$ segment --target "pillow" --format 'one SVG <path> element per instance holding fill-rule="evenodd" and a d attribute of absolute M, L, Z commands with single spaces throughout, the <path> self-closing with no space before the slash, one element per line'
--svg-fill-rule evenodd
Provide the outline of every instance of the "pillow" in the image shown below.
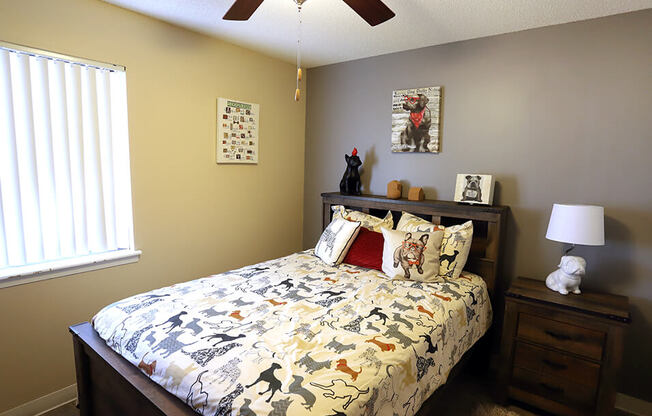
<path fill-rule="evenodd" d="M 382 269 L 384 273 L 393 278 L 402 278 L 427 282 L 436 280 L 440 267 L 439 260 L 443 231 L 429 232 L 410 232 L 382 229 L 384 239 Z"/>
<path fill-rule="evenodd" d="M 460 225 L 451 226 L 445 228 L 441 250 L 440 263 L 440 268 L 439 275 L 457 279 L 460 275 L 467 261 L 469 253 L 471 248 L 473 232 L 473 225 L 472 221 L 468 221 Z"/>
<path fill-rule="evenodd" d="M 358 211 L 347 209 L 341 205 L 332 206 L 333 214 L 333 218 L 341 218 L 350 221 L 359 221 L 363 227 L 373 231 L 380 232 L 382 228 L 393 229 L 393 218 L 390 210 L 383 219 L 375 216 Z"/>
<path fill-rule="evenodd" d="M 382 270 L 383 247 L 384 241 L 382 233 L 369 230 L 361 226 L 360 231 L 343 261 L 345 263 L 371 269 Z"/>
<path fill-rule="evenodd" d="M 430 232 L 440 230 L 444 230 L 444 226 L 433 224 L 433 223 L 414 215 L 403 211 L 400 219 L 397 225 L 396 229 L 401 231 L 420 232 Z"/>
<path fill-rule="evenodd" d="M 315 248 L 315 254 L 328 265 L 334 266 L 340 264 L 346 255 L 357 235 L 361 226 L 360 222 L 354 222 L 345 220 L 340 218 L 336 218 L 331 222 L 323 232 Z"/>
<path fill-rule="evenodd" d="M 464 224 L 447 227 L 434 224 L 421 218 L 406 212 L 402 212 L 402 215 L 397 226 L 397 230 L 406 231 L 432 231 L 438 229 L 444 229 L 444 236 L 442 241 L 440 261 L 440 269 L 439 274 L 450 278 L 458 278 L 462 271 L 467 261 L 471 246 L 473 231 L 473 225 L 472 221 L 468 221 Z"/>

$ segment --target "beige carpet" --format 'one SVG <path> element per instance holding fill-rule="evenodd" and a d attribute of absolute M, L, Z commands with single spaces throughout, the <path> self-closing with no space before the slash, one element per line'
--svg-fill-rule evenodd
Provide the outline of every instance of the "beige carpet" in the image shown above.
<path fill-rule="evenodd" d="M 437 399 L 439 408 L 436 416 L 455 416 L 459 415 L 478 416 L 535 416 L 540 414 L 528 411 L 511 404 L 507 408 L 495 403 L 490 395 L 491 385 L 488 381 L 471 376 L 461 375 L 458 379 L 454 380 L 451 385 L 446 388 L 445 400 Z"/>

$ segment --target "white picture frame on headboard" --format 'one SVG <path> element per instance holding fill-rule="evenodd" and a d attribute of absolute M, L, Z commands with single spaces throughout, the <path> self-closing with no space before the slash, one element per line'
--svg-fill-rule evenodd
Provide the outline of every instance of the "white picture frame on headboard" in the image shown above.
<path fill-rule="evenodd" d="M 454 201 L 467 204 L 492 205 L 493 201 L 495 182 L 493 175 L 470 173 L 472 174 L 457 174 L 457 177 L 454 196 Z"/>

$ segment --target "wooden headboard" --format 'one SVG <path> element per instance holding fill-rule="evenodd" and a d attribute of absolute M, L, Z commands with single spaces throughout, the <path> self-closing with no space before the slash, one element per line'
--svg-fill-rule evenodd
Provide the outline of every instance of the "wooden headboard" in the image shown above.
<path fill-rule="evenodd" d="M 469 205 L 448 201 L 429 200 L 419 201 L 411 201 L 404 199 L 392 200 L 383 196 L 367 195 L 357 196 L 345 195 L 338 193 L 322 193 L 323 211 L 322 216 L 323 220 L 322 229 L 326 229 L 332 218 L 332 205 L 340 205 L 377 216 L 383 217 L 388 211 L 392 211 L 395 227 L 403 211 L 408 212 L 434 223 L 449 226 L 472 220 L 474 227 L 472 246 L 465 269 L 482 276 L 487 284 L 489 293 L 493 300 L 496 294 L 503 290 L 501 267 L 503 252 L 506 218 L 509 208 L 504 206 L 487 206 Z"/>

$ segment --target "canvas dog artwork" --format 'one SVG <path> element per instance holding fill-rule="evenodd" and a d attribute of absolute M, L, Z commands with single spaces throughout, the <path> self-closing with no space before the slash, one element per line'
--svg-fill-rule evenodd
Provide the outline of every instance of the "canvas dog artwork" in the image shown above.
<path fill-rule="evenodd" d="M 391 144 L 392 152 L 416 152 L 439 153 L 439 112 L 441 96 L 441 87 L 436 86 L 393 91 L 392 104 L 392 137 Z"/>
<path fill-rule="evenodd" d="M 458 174 L 455 188 L 454 201 L 469 204 L 492 205 L 493 199 L 495 181 L 492 175 L 480 174 Z"/>

